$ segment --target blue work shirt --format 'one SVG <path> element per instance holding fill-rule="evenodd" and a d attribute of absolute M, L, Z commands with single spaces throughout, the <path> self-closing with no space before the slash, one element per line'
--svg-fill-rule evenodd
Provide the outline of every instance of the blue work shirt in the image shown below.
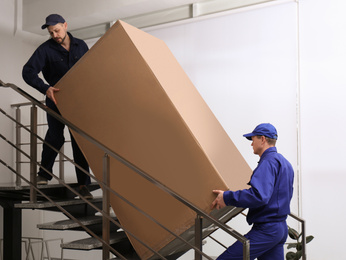
<path fill-rule="evenodd" d="M 281 154 L 277 153 L 276 147 L 269 147 L 262 155 L 258 164 L 251 177 L 249 184 L 251 188 L 237 191 L 224 191 L 224 198 L 225 204 L 243 208 L 249 208 L 247 217 L 247 221 L 250 225 L 253 223 L 259 223 L 278 222 L 286 220 L 287 216 L 290 212 L 290 203 L 293 193 L 293 188 L 294 172 L 290 163 Z"/>
<path fill-rule="evenodd" d="M 25 82 L 39 91 L 43 94 L 46 94 L 46 92 L 50 86 L 54 86 L 66 73 L 88 50 L 88 47 L 84 41 L 73 37 L 69 32 L 70 42 L 70 50 L 68 51 L 58 43 L 51 39 L 48 40 L 39 46 L 30 58 L 23 68 L 22 75 Z M 37 75 L 42 71 L 45 80 L 49 84 L 47 84 Z"/>

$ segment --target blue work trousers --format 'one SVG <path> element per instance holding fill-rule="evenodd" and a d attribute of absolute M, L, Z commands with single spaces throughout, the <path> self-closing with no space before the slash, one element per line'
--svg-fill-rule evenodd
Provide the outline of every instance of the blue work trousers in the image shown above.
<path fill-rule="evenodd" d="M 57 156 L 57 152 L 50 148 L 46 143 L 48 143 L 52 146 L 59 151 L 64 143 L 65 141 L 64 135 L 64 131 L 65 125 L 52 116 L 47 113 L 48 129 L 45 138 L 45 142 L 43 146 L 41 161 L 42 168 L 41 166 L 37 175 L 47 178 L 45 179 L 51 180 L 52 176 L 47 173 L 42 167 L 43 167 L 49 171 L 52 172 L 53 165 Z M 84 156 L 74 138 L 70 132 L 71 137 L 71 141 L 74 159 L 75 163 L 88 172 L 89 172 L 89 166 Z M 90 177 L 77 167 L 75 167 L 76 171 L 77 180 L 79 185 L 86 185 L 90 184 Z M 51 101 L 47 99 L 46 101 L 48 106 L 56 112 L 60 114 L 56 106 Z"/>
<path fill-rule="evenodd" d="M 268 223 L 254 224 L 252 228 L 245 236 L 250 242 L 250 260 L 256 259 L 261 260 L 284 260 L 284 251 L 283 247 L 286 241 L 288 234 L 288 228 L 285 220 L 284 222 L 274 222 Z M 237 241 L 216 259 L 219 260 L 243 260 L 243 245 L 241 242 Z"/>

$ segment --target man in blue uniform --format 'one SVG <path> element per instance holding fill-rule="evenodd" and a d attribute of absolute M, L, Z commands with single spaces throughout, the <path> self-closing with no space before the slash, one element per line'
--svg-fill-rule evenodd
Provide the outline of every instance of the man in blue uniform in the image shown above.
<path fill-rule="evenodd" d="M 287 238 L 288 232 L 286 221 L 287 216 L 290 212 L 290 202 L 293 192 L 293 186 L 294 172 L 292 166 L 282 155 L 278 153 L 275 146 L 278 135 L 274 126 L 266 123 L 259 125 L 250 133 L 243 136 L 252 141 L 254 154 L 261 156 L 257 168 L 254 170 L 249 183 L 250 187 L 249 189 L 234 191 L 230 191 L 214 190 L 213 192 L 218 195 L 212 204 L 212 208 L 220 209 L 228 205 L 249 209 L 247 217 L 247 221 L 249 225 L 253 224 L 252 228 L 245 236 L 250 242 L 250 259 L 267 260 L 284 260 L 284 254 L 283 246 Z M 242 245 L 238 240 L 217 258 L 220 260 L 229 259 L 243 259 L 243 250 Z"/>
<path fill-rule="evenodd" d="M 48 30 L 51 38 L 39 46 L 30 58 L 23 68 L 22 75 L 25 82 L 39 91 L 46 96 L 46 105 L 53 110 L 60 114 L 56 105 L 55 93 L 60 90 L 53 87 L 77 61 L 88 51 L 88 47 L 85 42 L 72 36 L 67 30 L 67 24 L 62 16 L 55 14 L 51 14 L 46 19 L 46 23 L 40 28 Z M 64 136 L 64 129 L 65 125 L 47 113 L 48 130 L 45 137 L 45 142 L 43 146 L 41 165 L 37 179 L 37 184 L 42 185 L 47 183 L 53 177 L 45 171 L 52 172 L 52 168 L 57 155 L 57 153 L 47 145 L 47 143 L 53 146 L 55 149 L 60 150 L 65 141 Z M 87 188 L 91 178 L 76 166 L 76 172 L 78 183 L 80 187 L 79 193 L 84 197 L 88 199 L 94 198 Z M 71 133 L 71 141 L 75 163 L 89 173 L 89 166 L 83 154 L 77 144 Z M 42 72 L 47 84 L 37 75 Z"/>

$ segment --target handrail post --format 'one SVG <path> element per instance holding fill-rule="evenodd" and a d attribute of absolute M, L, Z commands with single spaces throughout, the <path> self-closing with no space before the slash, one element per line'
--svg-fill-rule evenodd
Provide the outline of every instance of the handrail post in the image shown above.
<path fill-rule="evenodd" d="M 36 137 L 37 131 L 37 107 L 33 104 L 31 108 L 30 127 L 31 132 L 30 133 L 30 180 L 36 188 L 37 184 L 37 178 L 36 180 L 37 168 L 36 164 L 37 162 L 37 141 Z M 35 189 L 31 186 L 30 187 L 30 202 L 36 202 L 37 200 L 37 194 Z"/>
<path fill-rule="evenodd" d="M 195 245 L 201 252 L 202 250 L 202 224 L 203 218 L 198 213 L 195 220 Z M 202 254 L 200 254 L 196 249 L 195 251 L 195 260 L 202 260 Z"/>
<path fill-rule="evenodd" d="M 307 259 L 306 248 L 306 235 L 305 224 L 305 220 L 292 213 L 289 214 L 289 215 L 296 220 L 301 223 L 302 234 L 301 232 L 302 239 L 301 244 L 302 242 L 302 259 L 305 260 Z"/>
<path fill-rule="evenodd" d="M 305 221 L 303 220 L 301 221 L 302 227 L 302 259 L 305 260 L 307 259 L 306 252 L 306 236 L 305 225 Z"/>
<path fill-rule="evenodd" d="M 19 106 L 16 109 L 16 147 L 19 148 L 20 148 L 21 142 L 21 128 L 18 122 L 21 122 L 21 110 Z M 20 149 L 16 149 L 16 173 L 17 171 L 18 175 L 16 175 L 16 186 L 21 186 L 21 178 L 18 176 L 21 176 L 21 154 L 19 150 Z"/>
<path fill-rule="evenodd" d="M 243 260 L 250 260 L 250 245 L 249 240 L 246 240 L 243 244 Z"/>
<path fill-rule="evenodd" d="M 103 194 L 102 207 L 103 214 L 102 227 L 102 233 L 103 239 L 107 245 L 103 244 L 102 248 L 103 256 L 103 260 L 107 260 L 109 259 L 110 251 L 108 245 L 109 247 L 110 241 L 110 223 L 109 218 L 105 217 L 110 215 L 109 205 L 110 207 L 110 193 L 107 187 L 109 187 L 110 183 L 110 159 L 108 154 L 106 153 L 103 158 L 103 177 L 102 190 Z"/>
<path fill-rule="evenodd" d="M 59 177 L 61 180 L 65 180 L 65 179 L 64 172 L 65 174 L 64 167 L 64 155 L 63 157 L 64 151 L 64 145 L 63 145 L 60 150 L 59 157 Z"/>

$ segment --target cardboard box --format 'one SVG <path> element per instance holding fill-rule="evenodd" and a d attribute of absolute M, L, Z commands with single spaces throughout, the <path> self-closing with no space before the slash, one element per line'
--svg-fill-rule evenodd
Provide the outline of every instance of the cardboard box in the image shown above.
<path fill-rule="evenodd" d="M 119 20 L 107 32 L 55 86 L 61 90 L 57 94 L 58 108 L 63 116 L 107 147 L 127 160 L 205 212 L 210 213 L 210 206 L 215 197 L 212 189 L 233 190 L 246 188 L 252 171 L 163 41 L 125 23 Z M 163 191 L 116 160 L 111 158 L 111 188 L 176 234 L 181 234 L 193 226 L 196 216 L 194 212 Z M 160 250 L 173 240 L 174 236 L 144 216 L 113 194 L 111 194 L 111 204 L 122 225 L 137 237 L 141 239 L 155 250 Z M 74 132 L 77 141 L 85 155 L 95 176 L 102 181 L 102 159 L 105 153 Z M 152 252 L 128 234 L 130 240 L 139 256 L 144 260 L 152 256 Z"/>

